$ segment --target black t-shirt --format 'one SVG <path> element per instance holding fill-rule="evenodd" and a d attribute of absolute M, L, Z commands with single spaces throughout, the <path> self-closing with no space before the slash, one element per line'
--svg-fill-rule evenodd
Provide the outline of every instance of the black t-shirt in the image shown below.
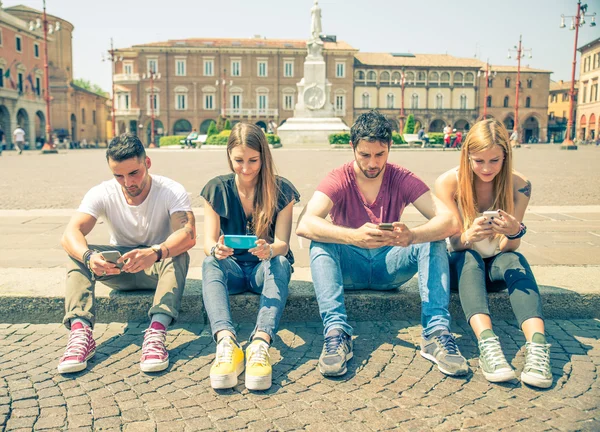
<path fill-rule="evenodd" d="M 226 175 L 218 176 L 209 181 L 202 190 L 201 195 L 211 206 L 220 217 L 221 234 L 232 235 L 255 235 L 252 217 L 247 218 L 242 205 L 235 182 L 235 174 L 231 173 Z M 276 176 L 276 182 L 278 190 L 277 202 L 275 212 L 269 228 L 267 242 L 272 243 L 274 238 L 276 220 L 279 212 L 288 206 L 290 202 L 298 203 L 301 196 L 291 182 L 281 176 Z M 243 249 L 234 249 L 233 258 L 241 262 L 259 262 L 258 258 Z M 294 263 L 293 253 L 290 248 L 286 256 L 290 264 Z"/>

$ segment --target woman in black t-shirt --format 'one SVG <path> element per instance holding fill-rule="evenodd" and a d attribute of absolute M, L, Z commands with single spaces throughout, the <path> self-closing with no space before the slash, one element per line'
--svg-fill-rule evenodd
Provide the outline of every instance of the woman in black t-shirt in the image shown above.
<path fill-rule="evenodd" d="M 203 263 L 203 299 L 217 346 L 216 357 L 210 371 L 211 386 L 216 389 L 231 388 L 237 385 L 237 377 L 244 369 L 244 354 L 236 339 L 236 334 L 231 315 L 228 295 L 249 291 L 261 295 L 257 324 L 251 336 L 251 342 L 246 350 L 246 387 L 251 390 L 264 390 L 271 386 L 271 367 L 268 349 L 277 329 L 288 295 L 288 286 L 292 271 L 293 257 L 289 244 L 292 223 L 293 205 L 299 201 L 299 193 L 289 181 L 276 175 L 272 158 L 266 137 L 261 129 L 252 124 L 238 123 L 233 127 L 227 146 L 228 163 L 232 173 L 213 178 L 203 189 L 201 195 L 205 199 L 204 230 L 204 249 L 207 256 Z M 232 249 L 224 245 L 224 235 L 256 235 L 258 239 L 255 246 L 249 249 Z"/>

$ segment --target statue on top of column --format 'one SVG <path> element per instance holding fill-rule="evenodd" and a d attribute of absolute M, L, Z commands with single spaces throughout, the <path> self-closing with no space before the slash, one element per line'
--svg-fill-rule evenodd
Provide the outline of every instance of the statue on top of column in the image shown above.
<path fill-rule="evenodd" d="M 321 9 L 318 5 L 318 0 L 314 0 L 314 5 L 311 9 L 311 41 L 320 41 L 320 35 L 322 31 L 321 18 Z"/>

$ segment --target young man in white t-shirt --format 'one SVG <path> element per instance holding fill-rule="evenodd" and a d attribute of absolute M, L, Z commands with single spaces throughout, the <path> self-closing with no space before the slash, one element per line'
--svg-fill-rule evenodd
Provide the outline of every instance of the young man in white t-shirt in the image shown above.
<path fill-rule="evenodd" d="M 18 154 L 22 154 L 22 152 L 25 146 L 25 132 L 20 126 L 16 126 L 18 127 L 14 130 L 13 135 L 14 141 L 18 151 Z"/>
<path fill-rule="evenodd" d="M 188 251 L 196 242 L 195 220 L 188 194 L 182 185 L 167 178 L 149 174 L 151 163 L 140 140 L 132 134 L 124 134 L 113 139 L 107 150 L 106 157 L 114 178 L 94 187 L 85 195 L 78 210 L 69 223 L 62 238 L 62 245 L 70 257 L 67 272 L 64 325 L 71 330 L 68 345 L 57 367 L 60 373 L 79 372 L 87 367 L 87 361 L 96 353 L 92 330 L 95 321 L 94 288 L 96 279 L 115 290 L 156 289 L 153 304 L 149 311 L 151 325 L 145 332 L 141 360 L 141 369 L 145 372 L 161 371 L 168 367 L 169 357 L 165 345 L 167 327 L 177 318 L 189 265 Z M 86 238 L 100 217 L 107 223 L 110 233 L 110 245 L 88 245 Z M 122 256 L 114 263 L 108 262 L 101 252 L 119 251 Z"/>

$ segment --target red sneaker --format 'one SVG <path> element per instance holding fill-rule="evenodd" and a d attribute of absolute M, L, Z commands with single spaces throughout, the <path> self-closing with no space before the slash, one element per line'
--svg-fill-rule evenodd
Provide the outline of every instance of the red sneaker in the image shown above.
<path fill-rule="evenodd" d="M 140 367 L 143 372 L 157 372 L 165 370 L 169 364 L 169 355 L 165 345 L 167 332 L 165 327 L 161 324 L 157 322 L 153 322 L 150 327 L 144 331 L 144 342 L 142 348 L 142 353 Z"/>
<path fill-rule="evenodd" d="M 58 373 L 72 373 L 84 370 L 87 366 L 87 361 L 95 355 L 96 344 L 93 338 L 92 328 L 79 322 L 72 325 L 66 350 L 58 365 Z"/>

